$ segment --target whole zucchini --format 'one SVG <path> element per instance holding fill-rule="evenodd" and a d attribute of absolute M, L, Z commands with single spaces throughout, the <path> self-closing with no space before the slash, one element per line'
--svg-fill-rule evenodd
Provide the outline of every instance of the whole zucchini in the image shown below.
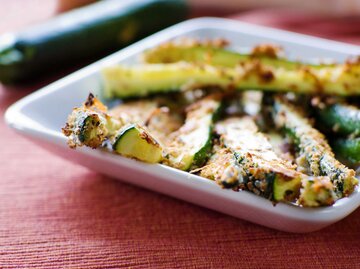
<path fill-rule="evenodd" d="M 119 0 L 106 0 L 83 7 L 56 17 L 42 24 L 28 28 L 22 32 L 0 36 L 0 81 L 7 83 L 21 82 L 66 64 L 76 63 L 80 60 L 92 57 L 98 57 L 127 45 L 146 36 L 185 19 L 187 11 L 185 0 L 129 0 L 125 1 Z"/>

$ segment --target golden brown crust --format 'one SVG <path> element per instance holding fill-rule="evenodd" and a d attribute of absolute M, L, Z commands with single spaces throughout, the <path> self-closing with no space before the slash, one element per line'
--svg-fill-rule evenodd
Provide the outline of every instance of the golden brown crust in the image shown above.
<path fill-rule="evenodd" d="M 244 168 L 244 170 L 249 171 L 249 173 L 260 179 L 264 179 L 268 173 L 274 172 L 281 174 L 285 179 L 290 180 L 301 175 L 295 170 L 296 167 L 288 161 L 282 159 L 277 156 L 273 150 L 266 136 L 259 132 L 257 127 L 252 118 L 248 117 L 244 117 L 242 118 L 230 118 L 216 125 L 216 132 L 221 135 L 221 141 L 223 141 L 224 145 L 231 148 L 234 152 L 241 154 L 241 164 Z"/>
<path fill-rule="evenodd" d="M 257 77 L 260 84 L 266 84 L 272 82 L 275 78 L 275 74 L 272 68 L 268 66 L 263 65 L 258 59 L 252 59 L 251 61 L 241 62 L 235 67 L 235 71 L 236 73 L 239 77 L 235 78 L 235 83 L 236 85 L 236 80 L 247 79 L 252 76 L 256 76 Z"/>
<path fill-rule="evenodd" d="M 140 135 L 141 138 L 145 140 L 146 140 L 146 142 L 152 145 L 159 147 L 160 145 L 149 133 L 148 131 L 143 128 L 139 126 L 136 127 L 140 130 L 141 130 Z"/>
<path fill-rule="evenodd" d="M 283 49 L 281 46 L 273 44 L 262 44 L 255 46 L 252 50 L 249 56 L 256 57 L 266 57 L 276 59 L 280 57 L 283 53 Z"/>
<path fill-rule="evenodd" d="M 108 108 L 97 98 L 91 93 L 90 92 L 87 98 L 87 99 L 83 105 L 83 108 L 89 109 L 94 111 L 103 112 L 107 112 Z"/>
<path fill-rule="evenodd" d="M 180 38 L 182 39 L 173 40 L 161 44 L 158 46 L 164 48 L 175 47 L 182 47 L 189 48 L 198 47 L 219 48 L 223 48 L 229 46 L 230 42 L 224 38 L 206 39 L 185 38 Z"/>

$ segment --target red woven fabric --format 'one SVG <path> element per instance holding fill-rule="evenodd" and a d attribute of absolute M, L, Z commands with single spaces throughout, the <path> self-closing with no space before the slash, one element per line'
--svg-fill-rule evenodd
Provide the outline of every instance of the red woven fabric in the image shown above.
<path fill-rule="evenodd" d="M 14 89 L 0 86 L 0 127 L 1 131 L 0 170 L 0 268 L 360 268 L 360 209 L 341 221 L 321 231 L 303 235 L 289 234 L 269 229 L 146 190 L 128 185 L 96 173 L 55 156 L 14 133 L 6 127 L 2 116 L 6 108 L 12 103 L 40 85 L 35 85 Z M 352 34 L 348 32 L 344 34 L 347 40 L 358 40 L 360 27 L 353 26 L 356 37 L 351 39 Z M 14 19 L 14 25 L 24 19 L 19 17 Z M 0 9 L 0 19 L 7 9 Z M 10 24 L 1 30 L 11 30 Z M 246 20 L 255 20 L 247 15 Z M 326 35 L 325 29 L 321 34 Z"/>

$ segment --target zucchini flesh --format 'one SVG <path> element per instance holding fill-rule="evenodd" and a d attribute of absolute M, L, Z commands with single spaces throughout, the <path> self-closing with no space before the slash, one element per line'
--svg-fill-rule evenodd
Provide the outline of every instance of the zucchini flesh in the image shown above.
<path fill-rule="evenodd" d="M 324 108 L 317 108 L 317 115 L 319 123 L 329 129 L 336 133 L 344 135 L 351 135 L 355 136 L 360 134 L 360 110 L 358 107 L 348 104 L 344 102 L 338 102 L 340 103 L 326 105 L 326 103 Z"/>
<path fill-rule="evenodd" d="M 199 88 L 209 86 L 216 86 L 228 89 L 246 90 L 251 89 L 265 91 L 275 91 L 286 92 L 291 91 L 296 93 L 313 94 L 356 95 L 360 95 L 360 64 L 349 64 L 339 65 L 335 67 L 324 67 L 318 70 L 311 70 L 304 68 L 293 70 L 262 65 L 256 60 L 252 59 L 233 68 L 219 67 L 205 64 L 199 65 L 183 62 L 168 64 L 149 64 L 134 66 L 118 66 L 108 67 L 102 70 L 102 77 L 104 88 L 104 96 L 107 98 L 115 97 L 124 98 L 145 96 L 156 93 L 177 91 L 184 89 Z"/>
<path fill-rule="evenodd" d="M 273 117 L 275 125 L 285 133 L 293 142 L 296 145 L 299 156 L 297 159 L 299 166 L 303 167 L 314 176 L 328 176 L 334 184 L 336 194 L 340 198 L 351 194 L 358 183 L 358 181 L 355 177 L 355 171 L 346 167 L 337 160 L 335 158 L 334 154 L 331 149 L 323 134 L 313 128 L 309 120 L 303 116 L 304 112 L 298 107 L 292 105 L 280 97 L 278 96 L 274 98 Z"/>
<path fill-rule="evenodd" d="M 35 78 L 40 74 L 54 70 L 58 67 L 66 64 L 77 63 L 81 60 L 102 56 L 114 51 L 146 36 L 185 19 L 187 11 L 186 3 L 182 0 L 142 0 L 120 1 L 115 0 L 111 1 L 101 1 L 60 15 L 44 23 L 29 28 L 21 32 L 14 34 L 9 38 L 5 36 L 0 39 L 0 82 L 13 83 Z"/>
<path fill-rule="evenodd" d="M 222 96 L 219 94 L 214 94 L 205 97 L 196 102 L 189 107 L 188 107 L 184 125 L 178 130 L 172 134 L 173 142 L 168 146 L 166 163 L 173 167 L 183 170 L 188 170 L 196 168 L 204 164 L 210 155 L 212 147 L 213 127 L 214 122 L 221 108 L 222 102 Z"/>
<path fill-rule="evenodd" d="M 124 156 L 133 158 L 149 163 L 159 163 L 162 159 L 162 148 L 158 142 L 152 137 L 148 131 L 138 125 L 134 124 L 123 128 L 115 140 L 115 142 L 113 145 L 113 149 L 115 152 Z"/>
<path fill-rule="evenodd" d="M 259 132 L 255 122 L 249 117 L 231 118 L 221 122 L 216 125 L 216 132 L 220 135 L 220 139 L 224 146 L 232 151 L 235 157 L 239 166 L 243 172 L 239 178 L 239 189 L 248 190 L 266 198 L 276 201 L 290 201 L 295 199 L 299 195 L 301 180 L 303 175 L 295 170 L 295 168 L 291 163 L 281 159 L 276 155 L 267 139 L 263 134 Z"/>

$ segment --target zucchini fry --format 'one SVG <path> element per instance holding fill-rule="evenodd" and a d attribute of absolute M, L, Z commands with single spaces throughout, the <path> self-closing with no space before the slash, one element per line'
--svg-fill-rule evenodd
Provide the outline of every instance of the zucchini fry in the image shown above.
<path fill-rule="evenodd" d="M 157 140 L 167 142 L 168 135 L 178 129 L 182 123 L 182 119 L 178 113 L 173 113 L 167 106 L 161 106 L 167 103 L 162 99 L 141 100 L 128 102 L 120 105 L 110 110 L 91 94 L 81 108 L 75 108 L 68 118 L 66 125 L 62 130 L 65 135 L 69 137 L 68 142 L 69 146 L 73 148 L 77 146 L 86 146 L 94 148 L 100 147 L 106 139 L 110 139 L 112 143 L 121 128 L 130 124 L 138 124 L 141 126 L 146 126 L 148 130 L 155 136 Z"/>
<path fill-rule="evenodd" d="M 183 118 L 181 115 L 182 109 L 178 104 L 174 104 L 169 98 L 154 98 L 149 100 L 137 100 L 124 103 L 110 110 L 109 114 L 114 117 L 121 118 L 126 122 L 133 124 L 135 123 L 141 126 L 145 126 L 159 143 L 163 145 L 168 145 L 170 142 L 170 134 L 180 128 L 183 123 Z"/>
<path fill-rule="evenodd" d="M 339 198 L 350 195 L 359 181 L 355 177 L 355 171 L 348 168 L 335 159 L 334 154 L 331 149 L 323 134 L 313 128 L 309 120 L 305 118 L 302 110 L 298 107 L 294 106 L 279 96 L 274 97 L 273 114 L 273 118 L 275 125 L 285 133 L 296 146 L 299 156 L 297 159 L 298 164 L 308 170 L 313 176 L 329 176 L 335 187 L 335 192 Z"/>
<path fill-rule="evenodd" d="M 309 177 L 295 170 L 296 167 L 289 162 L 281 159 L 275 153 L 267 138 L 260 132 L 252 119 L 248 117 L 241 118 L 232 118 L 219 122 L 216 126 L 216 130 L 220 137 L 221 145 L 214 148 L 215 152 L 208 162 L 206 166 L 201 169 L 200 175 L 215 180 L 221 187 L 228 188 L 247 190 L 276 202 L 283 201 L 291 202 L 297 199 L 299 204 L 306 207 L 330 205 L 334 203 L 335 197 L 332 184 L 329 178 L 325 177 L 319 178 L 313 177 Z"/>
<path fill-rule="evenodd" d="M 180 127 L 180 129 L 174 132 L 171 136 L 172 140 L 173 140 L 167 148 L 167 155 L 164 162 L 170 166 L 183 170 L 189 170 L 197 168 L 206 162 L 211 152 L 212 147 L 213 129 L 214 122 L 221 109 L 222 101 L 222 94 L 212 94 L 201 99 L 188 107 L 184 125 Z"/>
<path fill-rule="evenodd" d="M 358 137 L 356 138 L 338 138 L 334 140 L 332 145 L 334 149 L 335 152 L 343 159 L 348 162 L 352 165 L 358 165 L 360 162 L 360 138 Z"/>
<path fill-rule="evenodd" d="M 105 106 L 96 98 L 91 93 L 82 107 L 74 109 L 69 117 L 65 127 L 61 130 L 68 138 L 68 145 L 73 148 L 77 146 L 87 146 L 92 148 L 96 148 L 102 146 L 105 140 L 109 140 L 115 152 L 124 156 L 133 158 L 150 163 L 157 163 L 161 161 L 163 157 L 163 148 L 158 141 L 154 138 L 149 130 L 135 123 L 130 124 L 141 119 L 137 117 L 145 112 L 149 108 L 153 110 L 157 107 L 152 107 L 153 103 L 145 102 L 143 103 L 149 105 L 144 107 L 134 105 L 132 106 L 128 104 L 121 109 L 116 109 L 111 113 L 118 117 L 110 115 Z M 125 116 L 121 112 L 121 111 L 127 108 L 132 112 Z"/>
<path fill-rule="evenodd" d="M 213 153 L 208 161 L 204 167 L 200 168 L 200 176 L 216 181 L 217 184 L 224 188 L 231 188 L 238 191 L 240 182 L 242 179 L 242 175 L 246 173 L 243 170 L 238 164 L 236 159 L 233 153 L 229 148 L 225 148 L 218 145 L 214 145 Z"/>
<path fill-rule="evenodd" d="M 268 140 L 263 134 L 259 132 L 255 122 L 249 117 L 231 118 L 218 123 L 216 126 L 216 131 L 220 136 L 220 140 L 226 148 L 230 149 L 233 153 L 237 162 L 243 170 L 242 178 L 239 183 L 240 189 L 245 189 L 253 192 L 261 196 L 278 201 L 289 201 L 298 197 L 301 183 L 301 174 L 295 171 L 295 167 L 290 163 L 279 158 L 274 152 Z"/>
<path fill-rule="evenodd" d="M 105 97 L 110 98 L 114 97 L 123 98 L 138 97 L 145 96 L 156 93 L 171 92 L 187 89 L 199 88 L 210 86 L 217 86 L 227 90 L 232 89 L 243 90 L 252 89 L 266 91 L 291 92 L 316 95 L 320 93 L 324 94 L 343 95 L 360 95 L 360 63 L 349 63 L 341 65 L 324 67 L 320 69 L 311 69 L 304 67 L 292 70 L 271 66 L 264 65 L 257 59 L 250 59 L 247 61 L 239 64 L 233 68 L 212 66 L 212 65 L 181 62 L 168 64 L 149 64 L 134 66 L 119 66 L 108 67 L 102 70 L 102 75 Z"/>
<path fill-rule="evenodd" d="M 107 107 L 102 104 L 94 95 L 90 93 L 87 100 L 82 107 L 75 108 L 69 116 L 66 124 L 62 131 L 64 135 L 68 137 L 68 145 L 72 148 L 79 146 L 87 146 L 93 148 L 100 147 L 104 141 L 110 137 L 113 137 L 116 133 L 125 123 L 121 118 L 115 118 L 109 115 L 107 111 Z"/>
<path fill-rule="evenodd" d="M 330 177 L 323 177 L 304 177 L 302 180 L 302 187 L 300 191 L 300 196 L 296 203 L 305 207 L 317 207 L 327 205 L 332 205 L 337 199 L 336 195 L 334 191 L 334 187 L 329 178 Z"/>
<path fill-rule="evenodd" d="M 165 43 L 144 52 L 143 57 L 144 62 L 149 63 L 174 63 L 184 61 L 199 64 L 208 64 L 216 66 L 229 67 L 234 67 L 240 63 L 248 61 L 257 58 L 262 65 L 277 67 L 281 67 L 287 69 L 295 69 L 305 64 L 303 63 L 290 61 L 280 57 L 283 52 L 281 47 L 269 44 L 256 45 L 248 55 L 225 49 L 228 44 L 227 40 L 217 39 L 214 40 L 206 41 L 187 40 L 183 41 L 175 42 L 174 41 Z M 328 65 L 306 65 L 316 68 L 327 66 Z"/>
<path fill-rule="evenodd" d="M 317 118 L 319 123 L 326 128 L 331 130 L 335 133 L 343 135 L 347 135 L 358 136 L 360 133 L 360 109 L 353 105 L 347 104 L 346 102 L 339 100 L 331 100 L 327 103 L 326 99 L 324 103 L 320 103 L 316 106 Z"/>

